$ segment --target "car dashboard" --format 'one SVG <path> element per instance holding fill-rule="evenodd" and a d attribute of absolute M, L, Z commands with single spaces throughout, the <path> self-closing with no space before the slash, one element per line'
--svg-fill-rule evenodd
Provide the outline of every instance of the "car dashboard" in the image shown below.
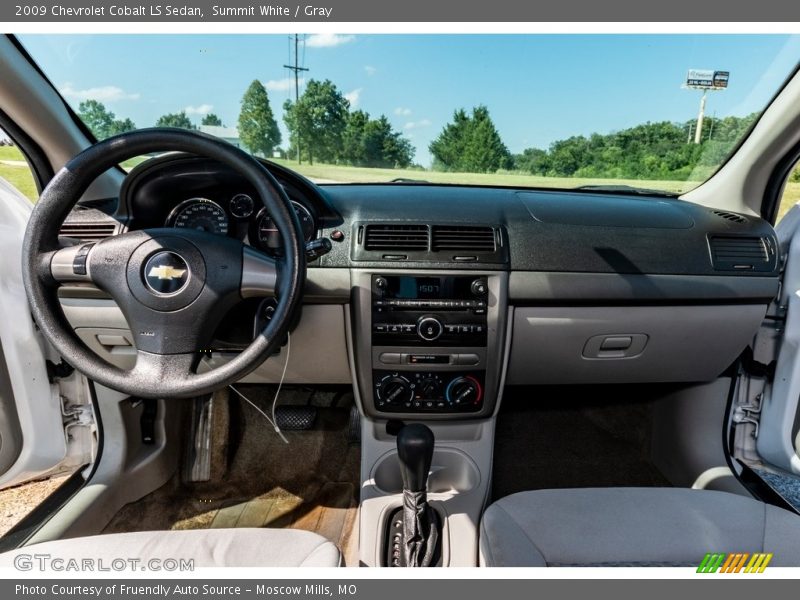
<path fill-rule="evenodd" d="M 730 367 L 753 338 L 779 288 L 780 257 L 774 230 L 765 220 L 665 197 L 580 190 L 541 190 L 414 183 L 316 185 L 288 169 L 264 161 L 292 201 L 306 240 L 327 237 L 333 250 L 309 264 L 304 305 L 292 333 L 292 353 L 270 359 L 246 379 L 252 382 L 275 382 L 286 360 L 289 383 L 355 383 L 362 412 L 373 418 L 475 419 L 493 415 L 504 384 L 581 384 L 710 381 Z M 145 161 L 128 175 L 118 200 L 101 205 L 80 204 L 64 222 L 64 243 L 154 227 L 189 227 L 233 237 L 280 259 L 277 234 L 262 203 L 240 176 L 214 161 L 183 155 L 165 155 Z M 108 297 L 87 285 L 61 289 L 62 306 L 80 338 L 105 359 L 121 366 L 135 355 L 125 321 Z M 222 322 L 201 366 L 208 369 L 224 364 L 259 333 L 275 304 L 275 298 L 243 300 Z"/>

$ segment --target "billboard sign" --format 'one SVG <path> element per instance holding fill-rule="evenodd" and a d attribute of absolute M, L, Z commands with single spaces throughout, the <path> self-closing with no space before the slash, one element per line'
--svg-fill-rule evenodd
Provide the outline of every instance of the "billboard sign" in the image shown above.
<path fill-rule="evenodd" d="M 723 89 L 728 87 L 729 71 L 718 71 L 698 69 L 690 69 L 687 75 L 686 86 L 707 89 Z"/>
<path fill-rule="evenodd" d="M 713 79 L 713 88 L 728 88 L 729 73 L 728 71 L 715 71 Z"/>

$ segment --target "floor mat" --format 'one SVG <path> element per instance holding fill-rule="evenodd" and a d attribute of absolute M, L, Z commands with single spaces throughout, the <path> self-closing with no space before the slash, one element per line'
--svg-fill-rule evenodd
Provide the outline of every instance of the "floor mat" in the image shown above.
<path fill-rule="evenodd" d="M 585 487 L 632 486 L 670 486 L 669 482 L 649 460 L 651 408 L 648 403 L 636 400 L 637 395 L 633 389 L 621 396 L 618 388 L 603 390 L 601 385 L 585 388 L 574 386 L 547 387 L 510 387 L 506 390 L 496 426 L 492 495 L 494 499 L 525 490 Z"/>
<path fill-rule="evenodd" d="M 760 477 L 777 493 L 789 504 L 797 511 L 800 512 L 800 478 L 793 475 L 786 474 L 760 469 L 752 469 Z"/>
<path fill-rule="evenodd" d="M 283 432 L 289 444 L 283 442 L 252 406 L 233 395 L 223 407 L 228 413 L 219 417 L 230 422 L 230 443 L 219 444 L 224 459 L 215 459 L 212 481 L 187 483 L 177 474 L 170 482 L 138 501 L 122 507 L 103 533 L 150 530 L 252 527 L 294 528 L 315 532 L 337 544 L 347 557 L 356 520 L 358 502 L 360 449 L 346 440 L 352 395 L 320 393 L 317 389 L 310 402 L 317 407 L 317 418 L 314 430 Z M 240 386 L 240 390 L 262 410 L 268 410 L 275 389 L 268 386 Z M 281 404 L 308 404 L 310 391 L 290 388 L 281 395 Z"/>

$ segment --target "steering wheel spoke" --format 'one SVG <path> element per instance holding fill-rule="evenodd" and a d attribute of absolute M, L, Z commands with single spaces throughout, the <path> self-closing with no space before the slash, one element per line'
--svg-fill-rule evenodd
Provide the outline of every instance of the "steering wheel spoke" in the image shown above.
<path fill-rule="evenodd" d="M 90 257 L 95 244 L 88 243 L 69 247 L 41 255 L 40 273 L 48 273 L 51 278 L 60 283 L 79 282 L 92 282 L 90 266 Z"/>
<path fill-rule="evenodd" d="M 274 296 L 277 288 L 280 271 L 280 263 L 271 257 L 250 247 L 244 247 L 242 265 L 240 291 L 242 298 L 269 296 Z"/>
<path fill-rule="evenodd" d="M 148 385 L 156 385 L 160 382 L 164 382 L 165 389 L 168 389 L 168 381 L 184 381 L 194 373 L 198 360 L 198 353 L 160 354 L 137 350 L 135 367 L 129 372 L 132 379 L 141 381 Z"/>

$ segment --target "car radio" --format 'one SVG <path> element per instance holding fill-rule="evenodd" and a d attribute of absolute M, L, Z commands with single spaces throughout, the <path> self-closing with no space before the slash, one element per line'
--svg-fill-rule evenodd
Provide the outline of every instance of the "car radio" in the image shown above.
<path fill-rule="evenodd" d="M 485 346 L 487 338 L 487 305 L 488 285 L 485 277 L 460 276 L 392 276 L 372 275 L 372 340 L 374 346 Z"/>
<path fill-rule="evenodd" d="M 487 342 L 488 280 L 486 276 L 466 275 L 375 275 L 371 275 L 371 337 L 374 356 L 372 384 L 375 409 L 384 412 L 417 413 L 475 413 L 481 411 L 484 403 L 485 359 Z"/>

